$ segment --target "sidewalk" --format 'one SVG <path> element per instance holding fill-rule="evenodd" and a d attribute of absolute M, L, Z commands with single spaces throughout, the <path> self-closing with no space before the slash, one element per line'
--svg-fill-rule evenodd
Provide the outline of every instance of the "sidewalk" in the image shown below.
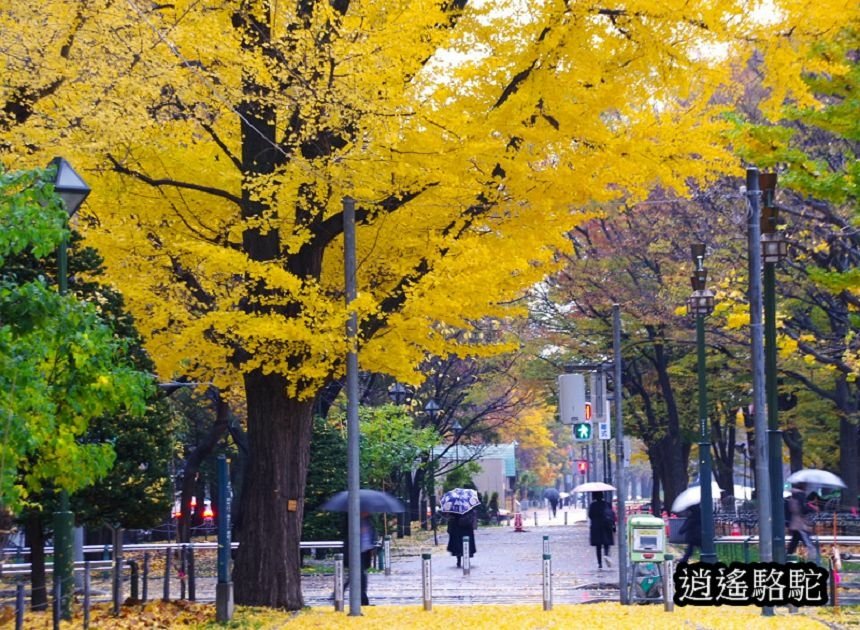
<path fill-rule="evenodd" d="M 393 542 L 391 576 L 381 572 L 369 574 L 368 591 L 371 603 L 382 605 L 420 605 L 423 601 L 421 552 L 431 552 L 432 596 L 434 604 L 480 604 L 531 603 L 541 605 L 543 598 L 543 536 L 548 536 L 551 559 L 553 603 L 577 603 L 618 600 L 618 578 L 617 547 L 611 547 L 612 566 L 597 569 L 595 549 L 588 544 L 588 529 L 584 510 L 571 508 L 568 512 L 559 510 L 555 518 L 550 518 L 545 510 L 533 510 L 523 517 L 523 532 L 515 532 L 513 524 L 479 528 L 476 532 L 477 553 L 471 560 L 470 575 L 465 576 L 453 557 L 446 552 L 447 534 L 440 530 L 435 548 L 431 537 L 426 549 L 406 551 Z M 303 592 L 308 606 L 332 606 L 333 580 L 332 576 L 309 576 L 303 579 Z M 536 511 L 538 526 L 534 526 Z"/>

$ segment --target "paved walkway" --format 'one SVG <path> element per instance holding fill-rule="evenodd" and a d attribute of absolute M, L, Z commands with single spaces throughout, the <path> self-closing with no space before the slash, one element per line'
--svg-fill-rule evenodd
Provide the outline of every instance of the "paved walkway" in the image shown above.
<path fill-rule="evenodd" d="M 515 532 L 513 526 L 480 527 L 476 532 L 477 553 L 471 560 L 470 575 L 466 576 L 446 550 L 448 534 L 440 530 L 436 547 L 431 539 L 427 548 L 401 553 L 396 544 L 392 555 L 391 576 L 382 572 L 369 574 L 368 591 L 371 603 L 382 605 L 399 604 L 421 605 L 423 601 L 421 552 L 431 551 L 432 595 L 434 604 L 543 603 L 543 536 L 548 536 L 551 558 L 553 603 L 585 603 L 595 601 L 618 600 L 618 571 L 616 562 L 609 568 L 597 569 L 595 549 L 588 544 L 588 527 L 583 510 L 571 508 L 565 512 L 560 510 L 554 519 L 549 517 L 546 510 L 538 510 L 536 527 L 533 509 L 524 515 L 524 532 Z M 303 579 L 303 591 L 306 604 L 312 606 L 332 606 L 333 580 L 332 576 L 308 576 Z M 617 547 L 612 547 L 610 553 L 613 562 L 617 557 Z"/>

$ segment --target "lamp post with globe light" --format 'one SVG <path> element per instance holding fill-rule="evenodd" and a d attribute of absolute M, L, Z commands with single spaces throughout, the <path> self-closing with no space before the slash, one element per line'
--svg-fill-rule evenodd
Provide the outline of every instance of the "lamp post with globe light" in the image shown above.
<path fill-rule="evenodd" d="M 70 509 L 68 492 L 62 489 L 59 493 L 59 506 L 53 517 L 54 538 L 53 543 L 54 553 L 53 572 L 55 593 L 59 593 L 60 616 L 67 620 L 71 620 L 71 598 L 73 594 L 73 540 L 74 516 Z M 69 219 L 75 214 L 89 194 L 91 189 L 64 158 L 56 157 L 49 163 L 49 168 L 54 169 L 53 176 L 54 190 L 62 200 Z M 58 249 L 58 286 L 60 294 L 66 294 L 68 290 L 68 234 L 66 233 L 60 243 Z"/>

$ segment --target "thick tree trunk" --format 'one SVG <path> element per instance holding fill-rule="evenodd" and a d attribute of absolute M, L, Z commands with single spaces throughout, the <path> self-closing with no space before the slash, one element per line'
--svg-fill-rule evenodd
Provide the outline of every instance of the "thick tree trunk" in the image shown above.
<path fill-rule="evenodd" d="M 660 515 L 662 509 L 662 505 L 660 495 L 662 486 L 663 470 L 662 451 L 654 445 L 647 447 L 647 454 L 651 470 L 652 485 L 651 494 L 651 510 L 653 514 Z"/>
<path fill-rule="evenodd" d="M 840 413 L 839 434 L 840 456 L 840 470 L 841 476 L 847 487 L 842 492 L 842 505 L 848 507 L 858 507 L 858 492 L 860 488 L 858 481 L 858 473 L 860 469 L 858 465 L 858 429 L 857 425 L 858 411 L 857 396 L 852 394 L 853 387 L 842 375 L 837 381 L 836 388 L 836 402 Z"/>
<path fill-rule="evenodd" d="M 245 376 L 248 411 L 248 433 L 249 455 L 247 475 L 242 494 L 242 525 L 239 535 L 239 546 L 234 573 L 236 604 L 263 606 L 296 610 L 303 608 L 300 575 L 300 548 L 305 486 L 311 438 L 313 398 L 297 401 L 286 394 L 287 382 L 282 376 L 255 371 Z"/>
<path fill-rule="evenodd" d="M 789 452 L 790 471 L 793 473 L 803 468 L 803 437 L 800 431 L 795 427 L 791 427 L 786 429 L 782 432 L 783 440 L 787 447 Z"/>
<path fill-rule="evenodd" d="M 43 611 L 47 609 L 48 601 L 48 592 L 45 565 L 45 543 L 43 525 L 40 515 L 33 513 L 28 516 L 25 521 L 25 530 L 26 542 L 30 549 L 31 575 L 31 608 L 35 611 Z"/>
<path fill-rule="evenodd" d="M 675 498 L 687 487 L 688 479 L 686 468 L 686 457 L 685 452 L 689 454 L 689 446 L 685 447 L 682 443 L 680 436 L 674 435 L 667 435 L 658 442 L 656 447 L 660 453 L 659 457 L 661 473 L 660 481 L 663 491 L 663 509 L 670 510 Z"/>

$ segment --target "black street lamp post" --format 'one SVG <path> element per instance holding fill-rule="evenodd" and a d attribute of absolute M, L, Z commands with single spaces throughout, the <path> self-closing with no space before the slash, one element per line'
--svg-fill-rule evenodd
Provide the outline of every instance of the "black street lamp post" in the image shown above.
<path fill-rule="evenodd" d="M 698 403 L 700 430 L 699 457 L 702 536 L 701 559 L 703 563 L 715 563 L 713 503 L 711 479 L 712 475 L 706 392 L 706 372 L 704 326 L 704 318 L 712 312 L 714 307 L 714 293 L 706 289 L 707 271 L 704 265 L 705 243 L 696 243 L 691 246 L 692 257 L 695 264 L 692 280 L 693 293 L 687 301 L 688 314 L 695 316 L 696 321 L 698 366 Z"/>
<path fill-rule="evenodd" d="M 54 540 L 53 545 L 54 551 L 53 572 L 55 592 L 60 591 L 60 614 L 63 619 L 71 620 L 71 600 L 73 593 L 73 542 L 74 514 L 70 511 L 68 491 L 61 490 L 59 494 L 59 506 L 53 517 Z M 54 176 L 54 189 L 63 201 L 69 218 L 75 214 L 90 192 L 89 187 L 64 158 L 55 157 L 49 166 L 56 169 Z M 68 292 L 68 236 L 64 236 L 58 248 L 58 283 L 60 295 Z"/>
<path fill-rule="evenodd" d="M 779 427 L 776 334 L 776 310 L 775 265 L 787 256 L 787 245 L 777 231 L 778 209 L 774 201 L 777 178 L 777 173 L 759 173 L 761 195 L 761 256 L 763 264 L 763 292 L 766 405 L 768 432 L 768 452 L 771 496 L 773 562 L 784 563 L 786 559 L 785 546 L 785 528 L 783 520 L 775 517 L 783 511 L 782 433 Z"/>

